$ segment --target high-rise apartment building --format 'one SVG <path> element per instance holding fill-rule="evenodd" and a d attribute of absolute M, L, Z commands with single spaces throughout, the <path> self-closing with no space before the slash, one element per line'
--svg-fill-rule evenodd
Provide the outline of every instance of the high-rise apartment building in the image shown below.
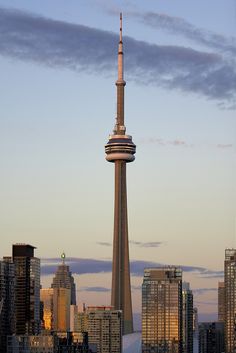
<path fill-rule="evenodd" d="M 149 268 L 144 270 L 144 275 L 142 287 L 142 353 L 182 353 L 182 273 L 181 269 L 174 267 L 168 267 L 164 268 Z"/>
<path fill-rule="evenodd" d="M 34 256 L 34 251 L 35 247 L 27 244 L 13 244 L 12 259 L 15 266 L 15 306 L 16 328 L 16 334 L 19 335 L 29 334 L 34 335 L 40 333 L 40 260 Z"/>
<path fill-rule="evenodd" d="M 193 353 L 193 294 L 191 290 L 190 289 L 189 283 L 184 282 L 183 284 L 182 293 L 182 302 L 183 306 L 182 313 L 182 326 L 183 332 L 182 336 L 183 340 L 183 353 Z"/>
<path fill-rule="evenodd" d="M 225 252 L 224 273 L 225 293 L 225 333 L 226 353 L 236 353 L 236 249 L 226 249 Z"/>
<path fill-rule="evenodd" d="M 70 267 L 65 264 L 65 256 L 64 252 L 61 256 L 62 260 L 62 264 L 59 265 L 52 283 L 51 287 L 54 288 L 63 288 L 70 289 L 71 293 L 70 295 L 71 297 L 71 303 L 69 304 L 76 305 L 76 288 L 74 280 L 74 278 L 71 273 L 69 268 Z"/>
<path fill-rule="evenodd" d="M 86 310 L 87 315 L 88 335 L 89 345 L 96 346 L 96 353 L 122 353 L 122 312 L 117 310 L 113 310 L 112 307 L 100 307 L 88 307 L 87 312 Z"/>
<path fill-rule="evenodd" d="M 218 285 L 218 321 L 221 322 L 225 322 L 225 286 L 224 282 L 219 282 Z"/>
<path fill-rule="evenodd" d="M 111 305 L 117 310 L 122 310 L 122 317 L 123 334 L 133 333 L 132 299 L 131 301 L 130 271 L 129 256 L 128 227 L 127 204 L 126 171 L 126 164 L 130 162 L 134 161 L 135 157 L 136 147 L 132 140 L 132 136 L 126 134 L 126 129 L 124 121 L 124 88 L 126 84 L 123 75 L 123 52 L 122 29 L 122 15 L 120 15 L 120 38 L 118 52 L 118 78 L 116 82 L 117 90 L 117 114 L 113 134 L 109 136 L 109 140 L 105 147 L 106 156 L 106 160 L 115 164 L 115 186 L 114 219 L 113 253 L 112 272 L 112 282 Z"/>
<path fill-rule="evenodd" d="M 14 265 L 11 260 L 7 259 L 3 259 L 3 261 L 0 261 L 0 353 L 6 353 L 7 349 L 7 336 L 13 334 L 15 330 L 14 304 L 14 298 L 15 276 L 15 269 Z"/>
<path fill-rule="evenodd" d="M 224 345 L 224 326 L 222 322 L 205 322 L 199 324 L 199 353 L 223 353 L 225 352 Z"/>

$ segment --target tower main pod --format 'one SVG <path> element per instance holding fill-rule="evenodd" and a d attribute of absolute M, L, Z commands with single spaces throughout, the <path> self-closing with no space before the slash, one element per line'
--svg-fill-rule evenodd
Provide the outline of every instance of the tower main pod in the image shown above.
<path fill-rule="evenodd" d="M 115 164 L 115 187 L 114 210 L 114 227 L 113 250 L 112 277 L 112 286 L 111 305 L 117 310 L 122 310 L 123 318 L 123 334 L 128 334 L 133 332 L 133 325 L 132 306 L 131 295 L 130 274 L 129 253 L 128 230 L 127 203 L 126 176 L 126 163 L 134 161 L 135 157 L 136 147 L 132 140 L 132 136 L 126 135 L 126 129 L 124 123 L 124 88 L 126 84 L 123 78 L 123 53 L 122 30 L 122 15 L 120 15 L 120 37 L 118 55 L 118 80 L 116 81 L 117 91 L 117 114 L 116 123 L 112 135 L 110 135 L 109 140 L 105 147 L 106 156 L 106 160 Z"/>

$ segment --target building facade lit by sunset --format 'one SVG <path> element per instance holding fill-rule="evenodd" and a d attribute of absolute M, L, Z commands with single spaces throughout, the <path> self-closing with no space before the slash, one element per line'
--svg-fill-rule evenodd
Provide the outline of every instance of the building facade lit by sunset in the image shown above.
<path fill-rule="evenodd" d="M 64 288 L 54 288 L 53 293 L 53 330 L 55 331 L 59 331 L 66 332 L 70 330 L 70 311 L 71 293 L 70 289 Z"/>
<path fill-rule="evenodd" d="M 53 329 L 53 293 L 54 289 L 52 288 L 44 288 L 40 290 L 40 301 L 43 302 L 43 329 L 47 330 L 48 331 L 52 331 Z"/>
<path fill-rule="evenodd" d="M 174 267 L 167 267 L 165 268 L 155 268 L 145 269 L 142 287 L 142 353 L 162 352 L 169 353 L 182 353 L 182 273 L 181 269 Z"/>
<path fill-rule="evenodd" d="M 87 324 L 89 344 L 96 346 L 96 353 L 122 353 L 122 312 L 118 310 L 114 310 L 112 307 L 98 306 L 88 307 L 86 311 L 87 319 Z"/>
<path fill-rule="evenodd" d="M 120 15 L 120 37 L 118 53 L 118 78 L 116 82 L 117 90 L 117 114 L 113 134 L 109 136 L 109 140 L 105 147 L 106 156 L 106 160 L 115 164 L 115 191 L 114 214 L 113 258 L 112 267 L 112 282 L 111 305 L 117 310 L 122 310 L 123 334 L 128 334 L 133 332 L 132 302 L 131 297 L 130 272 L 129 255 L 128 228 L 127 203 L 126 170 L 126 164 L 130 162 L 134 161 L 135 157 L 136 147 L 132 140 L 132 136 L 126 134 L 126 129 L 124 119 L 124 88 L 126 84 L 123 73 L 123 51 L 122 28 L 122 15 Z"/>
<path fill-rule="evenodd" d="M 225 335 L 226 353 L 235 353 L 236 351 L 236 292 L 236 249 L 226 249 L 225 252 L 224 275 L 225 281 L 224 279 L 225 287 Z"/>
<path fill-rule="evenodd" d="M 61 257 L 62 261 L 62 262 L 58 267 L 54 277 L 53 280 L 51 287 L 54 288 L 65 288 L 70 289 L 71 293 L 70 295 L 71 297 L 71 303 L 72 305 L 76 305 L 76 288 L 73 276 L 68 265 L 66 265 L 65 260 L 66 260 L 65 253 L 62 253 Z"/>

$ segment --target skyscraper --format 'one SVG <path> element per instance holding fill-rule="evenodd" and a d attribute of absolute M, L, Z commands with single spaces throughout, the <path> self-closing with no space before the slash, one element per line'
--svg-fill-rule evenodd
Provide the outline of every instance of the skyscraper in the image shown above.
<path fill-rule="evenodd" d="M 62 265 L 59 265 L 52 283 L 51 287 L 54 288 L 65 288 L 70 289 L 71 293 L 70 298 L 71 296 L 71 303 L 69 304 L 76 305 L 76 288 L 73 276 L 72 275 L 69 268 L 70 267 L 65 264 L 65 253 L 62 253 L 61 257 L 62 261 Z"/>
<path fill-rule="evenodd" d="M 199 353 L 221 353 L 225 352 L 224 345 L 224 326 L 222 322 L 204 322 L 199 324 Z M 232 353 L 234 352 L 233 350 Z"/>
<path fill-rule="evenodd" d="M 14 244 L 12 257 L 15 267 L 15 306 L 16 328 L 16 334 L 19 335 L 30 334 L 34 335 L 39 333 L 40 329 L 40 260 L 34 256 L 34 251 L 35 247 L 27 244 Z"/>
<path fill-rule="evenodd" d="M 113 256 L 112 271 L 112 284 L 111 305 L 117 310 L 122 310 L 123 320 L 123 334 L 133 333 L 132 301 L 131 298 L 130 273 L 129 256 L 128 231 L 127 202 L 126 175 L 126 163 L 131 162 L 135 159 L 134 155 L 136 151 L 136 147 L 132 141 L 132 137 L 126 134 L 126 128 L 124 124 L 124 88 L 126 84 L 123 75 L 123 52 L 122 29 L 122 15 L 120 15 L 120 37 L 118 53 L 118 80 L 116 81 L 117 91 L 117 114 L 115 126 L 112 135 L 110 135 L 109 140 L 105 147 L 106 157 L 107 161 L 115 163 L 115 175 L 114 220 Z"/>
<path fill-rule="evenodd" d="M 53 330 L 53 295 L 54 289 L 52 288 L 44 288 L 40 290 L 40 299 L 43 303 L 43 319 L 44 327 L 42 327 L 46 330 L 51 331 Z"/>
<path fill-rule="evenodd" d="M 54 331 L 59 331 L 66 332 L 70 330 L 70 311 L 71 293 L 70 289 L 64 288 L 54 288 L 53 291 L 53 327 Z"/>
<path fill-rule="evenodd" d="M 218 321 L 224 323 L 225 319 L 225 287 L 224 282 L 218 282 Z"/>
<path fill-rule="evenodd" d="M 190 289 L 189 283 L 184 282 L 183 284 L 182 295 L 182 301 L 183 307 L 182 311 L 182 315 L 183 341 L 183 353 L 193 353 L 193 295 L 191 290 Z"/>
<path fill-rule="evenodd" d="M 14 298 L 15 276 L 15 269 L 13 263 L 7 259 L 3 259 L 3 261 L 0 261 L 0 353 L 6 353 L 7 349 L 7 342 L 6 340 L 8 335 L 12 335 L 14 333 L 15 329 L 14 306 Z"/>
<path fill-rule="evenodd" d="M 167 267 L 165 268 L 155 268 L 145 269 L 142 287 L 142 353 L 182 353 L 182 272 L 179 268 L 173 267 Z"/>
<path fill-rule="evenodd" d="M 97 353 L 122 353 L 122 315 L 121 311 L 114 310 L 110 307 L 99 307 L 88 307 L 87 312 L 88 336 L 89 344 L 95 345 L 97 349 Z"/>
<path fill-rule="evenodd" d="M 225 281 L 224 279 L 225 287 L 225 333 L 226 353 L 236 353 L 236 249 L 226 249 L 225 252 L 224 275 Z"/>

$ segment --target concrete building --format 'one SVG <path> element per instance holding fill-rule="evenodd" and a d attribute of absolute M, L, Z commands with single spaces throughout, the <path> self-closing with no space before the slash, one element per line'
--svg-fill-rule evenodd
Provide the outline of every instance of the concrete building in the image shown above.
<path fill-rule="evenodd" d="M 205 322 L 199 324 L 199 353 L 223 353 L 225 352 L 224 341 L 224 326 L 222 322 Z"/>
<path fill-rule="evenodd" d="M 182 326 L 183 332 L 182 336 L 183 342 L 183 353 L 193 353 L 193 294 L 191 290 L 190 291 L 190 287 L 189 283 L 184 282 L 183 284 L 182 293 L 182 301 L 183 305 L 182 314 Z"/>
<path fill-rule="evenodd" d="M 61 257 L 62 261 L 62 264 L 58 266 L 55 276 L 52 283 L 51 288 L 63 288 L 70 289 L 71 293 L 70 295 L 71 297 L 71 305 L 76 305 L 76 288 L 73 276 L 72 275 L 69 268 L 70 267 L 65 264 L 65 253 L 62 253 Z"/>
<path fill-rule="evenodd" d="M 34 251 L 35 247 L 27 244 L 13 244 L 12 259 L 15 266 L 15 307 L 16 329 L 16 335 L 22 335 L 26 334 L 33 335 L 40 333 L 40 260 L 34 256 Z"/>
<path fill-rule="evenodd" d="M 236 310 L 236 273 L 236 249 L 226 249 L 225 252 L 224 273 L 225 293 L 225 333 L 226 353 L 236 353 L 236 314 L 235 316 Z"/>
<path fill-rule="evenodd" d="M 152 353 L 156 352 L 173 353 L 182 353 L 182 273 L 181 269 L 174 267 L 167 267 L 165 268 L 149 268 L 144 270 L 144 275 L 142 287 L 142 353 Z"/>
<path fill-rule="evenodd" d="M 115 310 L 111 307 L 88 307 L 87 311 L 88 329 L 88 338 L 90 346 L 96 347 L 97 353 L 122 353 L 122 314 L 120 310 Z"/>
<path fill-rule="evenodd" d="M 126 134 L 126 128 L 124 122 L 124 88 L 126 84 L 123 75 L 123 52 L 122 29 L 122 17 L 120 14 L 120 37 L 118 53 L 118 78 L 116 82 L 117 90 L 117 115 L 113 133 L 109 138 L 109 140 L 105 147 L 106 157 L 107 161 L 115 163 L 115 193 L 114 226 L 113 251 L 112 274 L 112 284 L 111 305 L 117 310 L 122 310 L 123 316 L 123 334 L 128 334 L 133 332 L 133 323 L 130 278 L 129 250 L 128 235 L 127 197 L 126 182 L 126 163 L 131 162 L 135 159 L 134 155 L 136 151 L 136 147 L 132 141 L 132 137 Z"/>
<path fill-rule="evenodd" d="M 6 353 L 7 347 L 7 340 L 6 342 L 7 335 L 12 335 L 15 331 L 15 317 L 14 313 L 15 309 L 15 302 L 14 298 L 15 294 L 15 267 L 11 260 L 6 258 L 2 260 L 4 261 L 0 261 L 0 353 Z"/>

